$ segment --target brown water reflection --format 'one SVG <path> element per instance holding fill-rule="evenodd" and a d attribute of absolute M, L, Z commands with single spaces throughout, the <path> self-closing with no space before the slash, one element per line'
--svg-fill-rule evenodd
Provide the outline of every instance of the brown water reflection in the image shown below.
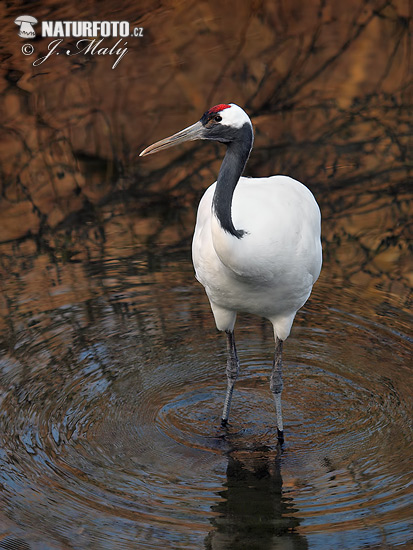
<path fill-rule="evenodd" d="M 401 548 L 409 545 L 411 410 L 411 198 L 409 146 L 409 11 L 405 2 L 320 2 L 245 2 L 234 7 L 211 3 L 100 3 L 76 2 L 66 6 L 49 1 L 29 7 L 39 20 L 127 20 L 146 29 L 144 39 L 130 45 L 130 51 L 113 72 L 105 57 L 57 57 L 37 68 L 22 53 L 13 18 L 30 9 L 13 2 L 2 7 L 3 47 L 0 84 L 1 103 L 0 300 L 0 548 L 62 549 L 165 548 L 323 548 Z M 273 344 L 271 329 L 264 321 L 242 315 L 238 325 L 238 346 L 243 371 L 234 400 L 233 423 L 225 439 L 216 427 L 225 388 L 223 340 L 216 334 L 204 291 L 194 280 L 189 251 L 196 204 L 204 188 L 215 179 L 223 151 L 219 146 L 200 144 L 138 161 L 135 155 L 142 147 L 195 121 L 211 103 L 236 101 L 251 113 L 257 138 L 246 173 L 258 176 L 284 172 L 310 185 L 323 211 L 324 268 L 309 303 L 298 316 L 286 348 L 285 397 L 286 445 L 281 453 L 274 440 L 274 411 L 267 384 Z M 47 50 L 47 39 L 35 39 L 36 56 Z"/>
<path fill-rule="evenodd" d="M 9 278 L 6 295 L 8 302 L 2 341 L 2 488 L 4 535 L 27 539 L 33 548 L 111 548 L 121 536 L 121 548 L 196 547 L 241 548 L 240 536 L 247 547 L 330 547 L 339 541 L 343 548 L 396 540 L 403 542 L 408 535 L 410 409 L 408 317 L 385 290 L 360 296 L 357 287 L 337 285 L 334 278 L 323 277 L 305 311 L 300 315 L 286 350 L 285 413 L 289 436 L 282 455 L 275 444 L 273 406 L 267 383 L 273 343 L 270 325 L 242 316 L 238 332 L 239 350 L 243 368 L 234 403 L 234 417 L 228 438 L 222 439 L 217 427 L 224 391 L 224 348 L 216 333 L 202 289 L 195 285 L 186 247 L 153 249 L 133 247 L 118 256 L 67 262 L 45 260 L 45 254 L 24 255 L 28 262 L 43 259 L 47 269 L 29 269 Z M 42 284 L 49 290 L 50 302 L 30 302 L 33 286 L 43 293 Z M 52 283 L 45 284 L 45 274 L 52 273 Z"/>

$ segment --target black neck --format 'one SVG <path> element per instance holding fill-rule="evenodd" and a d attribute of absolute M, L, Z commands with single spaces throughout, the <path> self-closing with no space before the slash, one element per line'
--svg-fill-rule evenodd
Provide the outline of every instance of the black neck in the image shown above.
<path fill-rule="evenodd" d="M 237 130 L 236 136 L 228 145 L 227 151 L 220 169 L 213 199 L 213 210 L 220 223 L 221 227 L 230 234 L 238 238 L 242 238 L 245 233 L 242 229 L 238 230 L 233 226 L 231 211 L 233 193 L 243 172 L 251 150 L 253 142 L 253 136 L 252 127 L 248 124 L 246 124 Z"/>

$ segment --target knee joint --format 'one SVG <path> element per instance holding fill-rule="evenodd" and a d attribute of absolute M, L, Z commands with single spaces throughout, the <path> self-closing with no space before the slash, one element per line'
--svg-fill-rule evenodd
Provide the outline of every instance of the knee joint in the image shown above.
<path fill-rule="evenodd" d="M 271 391 L 275 394 L 279 394 L 282 392 L 283 388 L 283 382 L 281 378 L 282 377 L 277 377 L 277 379 L 274 379 L 274 377 L 271 377 L 270 383 L 270 387 Z"/>
<path fill-rule="evenodd" d="M 227 366 L 226 373 L 229 380 L 234 381 L 236 380 L 239 372 L 239 362 L 237 361 L 228 361 Z"/>

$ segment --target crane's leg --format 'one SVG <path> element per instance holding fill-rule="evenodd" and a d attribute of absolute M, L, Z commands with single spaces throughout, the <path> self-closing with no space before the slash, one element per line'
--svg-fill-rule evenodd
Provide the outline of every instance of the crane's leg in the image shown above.
<path fill-rule="evenodd" d="M 280 443 L 284 442 L 281 397 L 283 387 L 282 372 L 282 355 L 283 341 L 276 337 L 275 346 L 275 353 L 272 372 L 271 374 L 270 385 L 271 390 L 274 396 L 276 412 L 277 432 L 278 439 Z"/>
<path fill-rule="evenodd" d="M 235 382 L 238 376 L 239 370 L 239 362 L 235 344 L 234 331 L 226 331 L 227 339 L 227 364 L 226 368 L 227 380 L 227 389 L 221 421 L 221 426 L 224 427 L 227 425 L 228 421 L 232 396 Z"/>

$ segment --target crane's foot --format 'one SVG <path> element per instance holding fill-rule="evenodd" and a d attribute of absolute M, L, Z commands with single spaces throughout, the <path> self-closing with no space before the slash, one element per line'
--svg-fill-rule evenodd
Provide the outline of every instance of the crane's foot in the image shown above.
<path fill-rule="evenodd" d="M 220 425 L 216 427 L 216 433 L 214 437 L 217 439 L 225 441 L 228 435 L 229 435 L 229 431 L 228 430 L 229 424 L 227 420 L 223 419 L 221 419 Z"/>
<path fill-rule="evenodd" d="M 277 427 L 277 436 L 278 442 L 282 445 L 284 442 L 284 431 L 280 430 Z"/>

